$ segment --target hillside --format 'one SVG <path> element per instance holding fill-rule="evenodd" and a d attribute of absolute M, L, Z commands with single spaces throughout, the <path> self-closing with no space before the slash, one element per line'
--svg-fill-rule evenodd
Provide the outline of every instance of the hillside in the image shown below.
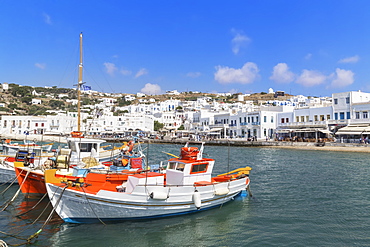
<path fill-rule="evenodd" d="M 48 88 L 25 86 L 20 86 L 16 84 L 9 84 L 9 89 L 0 93 L 0 114 L 4 115 L 8 114 L 23 115 L 41 115 L 50 114 L 45 111 L 50 110 L 77 111 L 77 106 L 70 101 L 77 100 L 77 93 L 75 89 L 67 88 L 60 88 L 54 87 Z M 215 94 L 203 93 L 184 92 L 178 95 L 169 95 L 169 94 L 145 96 L 132 101 L 125 101 L 124 97 L 121 96 L 117 98 L 117 105 L 121 106 L 139 103 L 139 99 L 155 99 L 156 102 L 159 102 L 171 99 L 185 101 L 194 101 L 200 97 L 208 97 L 213 100 L 228 103 L 238 102 L 238 94 L 226 96 L 220 96 Z M 252 101 L 256 104 L 262 103 L 260 101 L 283 100 L 290 99 L 291 95 L 278 96 L 277 99 L 274 94 L 268 94 L 261 92 L 263 93 L 257 93 L 244 97 L 244 101 Z M 92 105 L 100 102 L 99 99 L 106 97 L 113 97 L 98 93 L 94 95 L 82 94 L 81 97 L 81 105 Z"/>

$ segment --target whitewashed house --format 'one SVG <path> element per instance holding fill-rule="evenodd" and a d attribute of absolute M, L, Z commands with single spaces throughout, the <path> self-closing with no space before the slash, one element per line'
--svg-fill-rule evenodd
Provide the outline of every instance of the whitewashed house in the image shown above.
<path fill-rule="evenodd" d="M 38 105 L 42 104 L 42 100 L 40 99 L 32 99 L 31 104 L 34 105 Z"/>

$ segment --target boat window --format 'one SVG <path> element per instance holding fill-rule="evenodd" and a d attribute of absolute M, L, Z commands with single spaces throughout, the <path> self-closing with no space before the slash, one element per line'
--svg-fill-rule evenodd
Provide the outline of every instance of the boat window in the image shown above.
<path fill-rule="evenodd" d="M 70 141 L 68 141 L 68 148 L 70 149 L 74 152 L 76 152 L 76 145 L 75 147 L 74 142 Z"/>
<path fill-rule="evenodd" d="M 193 164 L 192 166 L 191 173 L 199 173 L 206 172 L 208 165 L 208 163 L 196 163 L 198 164 Z"/>
<path fill-rule="evenodd" d="M 169 162 L 169 164 L 168 168 L 171 169 L 175 169 L 176 168 L 176 164 L 178 163 L 175 162 Z"/>
<path fill-rule="evenodd" d="M 97 144 L 95 143 L 79 143 L 80 152 L 91 152 L 92 148 L 96 149 L 94 150 L 97 151 Z"/>
<path fill-rule="evenodd" d="M 183 171 L 185 166 L 185 164 L 181 163 L 179 163 L 176 168 L 176 170 Z"/>

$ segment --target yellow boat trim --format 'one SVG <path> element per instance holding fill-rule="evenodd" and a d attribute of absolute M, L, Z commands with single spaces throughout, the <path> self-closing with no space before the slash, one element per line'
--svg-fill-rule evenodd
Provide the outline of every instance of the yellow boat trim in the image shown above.
<path fill-rule="evenodd" d="M 217 175 L 218 176 L 222 176 L 231 174 L 236 173 L 238 173 L 237 176 L 244 174 L 250 175 L 249 174 L 252 169 L 253 168 L 246 166 L 248 167 L 243 168 L 239 168 L 229 172 Z"/>

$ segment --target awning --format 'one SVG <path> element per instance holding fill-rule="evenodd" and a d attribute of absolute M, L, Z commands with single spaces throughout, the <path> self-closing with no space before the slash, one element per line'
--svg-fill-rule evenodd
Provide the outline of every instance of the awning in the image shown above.
<path fill-rule="evenodd" d="M 327 134 L 333 134 L 331 131 L 327 130 L 318 130 L 322 133 Z"/>
<path fill-rule="evenodd" d="M 347 126 L 340 129 L 335 133 L 338 135 L 357 135 L 370 134 L 370 126 Z"/>
<path fill-rule="evenodd" d="M 209 135 L 221 135 L 221 133 L 219 132 L 209 132 L 205 134 Z"/>
<path fill-rule="evenodd" d="M 294 132 L 292 133 L 304 132 L 306 133 L 311 132 L 313 133 L 318 131 L 326 134 L 332 134 L 329 130 L 313 128 L 306 128 L 302 129 L 281 129 L 276 131 L 276 133 L 287 133 Z"/>
<path fill-rule="evenodd" d="M 219 127 L 214 127 L 216 128 L 212 128 L 208 131 L 219 131 L 225 128 Z"/>
<path fill-rule="evenodd" d="M 276 133 L 287 133 L 291 132 L 291 130 L 281 129 L 282 130 L 277 130 Z"/>

